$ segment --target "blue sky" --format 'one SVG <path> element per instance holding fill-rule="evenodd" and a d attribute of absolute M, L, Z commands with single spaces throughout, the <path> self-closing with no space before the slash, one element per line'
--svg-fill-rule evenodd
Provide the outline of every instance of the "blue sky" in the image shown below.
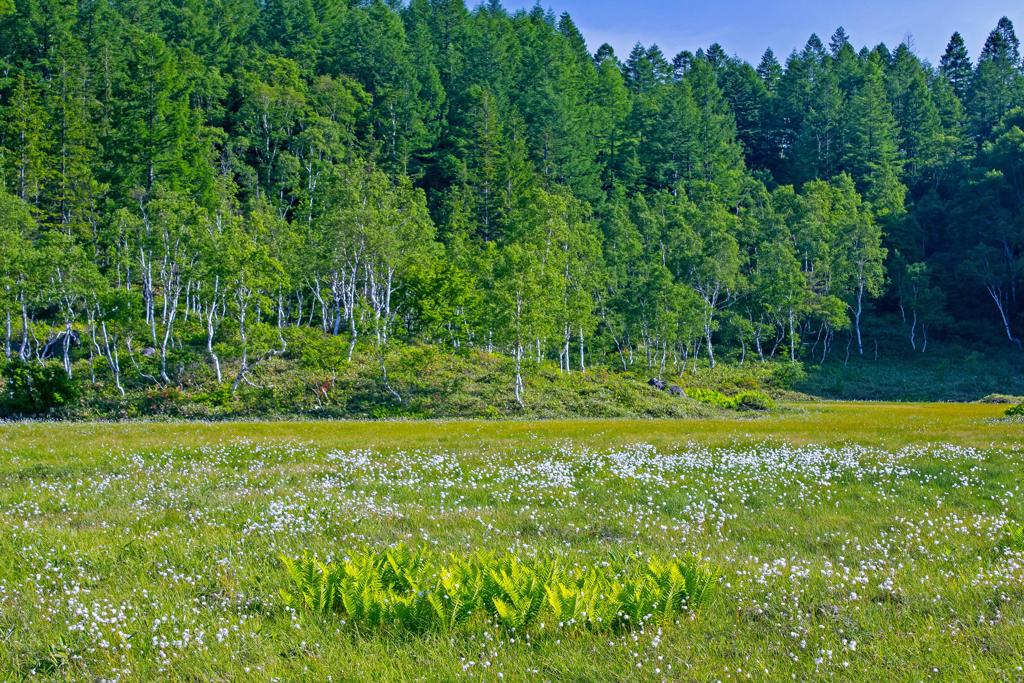
<path fill-rule="evenodd" d="M 718 41 L 726 50 L 756 64 L 765 48 L 771 47 L 783 62 L 792 49 L 802 47 L 813 31 L 826 43 L 837 26 L 843 25 L 856 47 L 884 42 L 893 48 L 910 35 L 916 54 L 937 64 L 952 32 L 959 31 L 965 37 L 972 59 L 978 55 L 987 35 L 1004 14 L 1014 21 L 1020 35 L 1024 35 L 1024 5 L 1018 0 L 848 0 L 842 3 L 807 0 L 781 0 L 774 2 L 758 2 L 751 0 L 630 0 L 626 2 L 611 0 L 541 0 L 541 6 L 559 13 L 568 10 L 594 50 L 603 42 L 611 43 L 619 56 L 624 57 L 636 42 L 657 43 L 669 58 L 682 49 L 695 50 Z M 504 0 L 504 5 L 511 10 L 533 7 L 535 0 Z"/>

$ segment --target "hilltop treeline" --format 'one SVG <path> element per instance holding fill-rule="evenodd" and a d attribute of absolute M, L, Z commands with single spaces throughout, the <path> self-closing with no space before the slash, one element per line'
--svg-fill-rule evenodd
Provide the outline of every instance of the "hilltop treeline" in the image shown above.
<path fill-rule="evenodd" d="M 340 355 L 377 357 L 387 387 L 386 351 L 391 344 L 417 342 L 506 353 L 516 361 L 515 397 L 520 398 L 522 363 L 557 358 L 567 372 L 595 363 L 666 371 L 689 361 L 831 358 L 865 352 L 882 331 L 921 352 L 936 335 L 1019 344 L 1024 242 L 1024 70 L 1013 25 L 1003 18 L 976 56 L 954 35 L 939 65 L 926 64 L 906 45 L 857 49 L 840 28 L 826 45 L 816 36 L 782 62 L 769 51 L 756 67 L 731 56 L 719 45 L 670 57 L 651 45 L 619 57 L 605 44 L 592 55 L 570 17 L 537 10 L 511 14 L 494 1 L 469 11 L 461 0 L 364 1 L 352 0 L 134 0 L 126 1 L 0 0 L 0 303 L 4 357 L 13 363 L 60 360 L 66 373 L 113 387 L 174 384 L 198 371 L 237 389 L 259 363 L 274 356 L 306 357 L 327 338 Z"/>

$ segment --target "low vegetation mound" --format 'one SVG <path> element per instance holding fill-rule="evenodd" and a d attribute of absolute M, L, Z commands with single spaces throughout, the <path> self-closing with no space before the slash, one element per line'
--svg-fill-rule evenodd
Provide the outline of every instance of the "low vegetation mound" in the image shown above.
<path fill-rule="evenodd" d="M 993 404 L 1016 404 L 1024 402 L 1024 397 L 1002 394 L 988 394 L 980 400 L 980 403 Z"/>
<path fill-rule="evenodd" d="M 664 377 L 676 391 L 662 391 L 648 384 L 653 370 L 639 362 L 625 371 L 599 366 L 568 371 L 551 362 L 523 363 L 521 402 L 514 397 L 515 362 L 505 355 L 470 349 L 454 351 L 430 345 L 395 345 L 386 356 L 387 375 L 382 374 L 380 362 L 368 353 L 358 353 L 348 362 L 345 339 L 308 335 L 292 339 L 286 354 L 265 360 L 248 372 L 248 381 L 234 388 L 227 380 L 218 381 L 199 356 L 173 382 L 124 383 L 125 395 L 101 378 L 94 383 L 85 366 L 70 381 L 59 364 L 0 360 L 0 418 L 40 417 L 73 419 L 159 417 L 194 419 L 218 419 L 285 416 L 370 419 L 419 418 L 699 417 L 716 415 L 722 409 L 770 407 L 766 393 L 782 394 L 803 376 L 798 363 L 751 363 L 744 366 L 688 366 Z M 730 395 L 727 401 L 693 400 L 689 393 L 706 389 Z"/>

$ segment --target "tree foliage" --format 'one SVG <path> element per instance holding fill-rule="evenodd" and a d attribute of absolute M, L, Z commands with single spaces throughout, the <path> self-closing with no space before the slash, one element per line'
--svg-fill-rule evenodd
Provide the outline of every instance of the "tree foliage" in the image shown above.
<path fill-rule="evenodd" d="M 913 350 L 926 351 L 929 335 L 959 335 L 970 343 L 997 337 L 1020 343 L 1024 305 L 1024 72 L 1013 24 L 1002 18 L 973 62 L 960 34 L 954 34 L 937 68 L 920 59 L 909 45 L 859 50 L 841 27 L 826 44 L 816 35 L 782 64 L 769 49 L 755 68 L 716 45 L 668 58 L 657 46 L 637 44 L 623 61 L 605 44 L 592 56 L 571 17 L 536 9 L 511 13 L 492 1 L 469 11 L 461 0 L 174 3 L 167 0 L 69 5 L 25 0 L 0 5 L 0 241 L 0 298 L 5 360 L 40 364 L 59 360 L 65 374 L 124 391 L 128 387 L 183 385 L 201 376 L 239 388 L 266 359 L 303 353 L 288 341 L 310 339 L 309 332 L 342 338 L 343 363 L 362 349 L 380 359 L 382 385 L 388 388 L 385 350 L 393 343 L 426 343 L 504 353 L 516 359 L 510 394 L 523 400 L 522 365 L 557 359 L 563 372 L 586 371 L 589 364 L 644 365 L 659 374 L 705 361 L 783 358 L 827 362 L 837 334 L 862 354 L 895 326 Z"/>

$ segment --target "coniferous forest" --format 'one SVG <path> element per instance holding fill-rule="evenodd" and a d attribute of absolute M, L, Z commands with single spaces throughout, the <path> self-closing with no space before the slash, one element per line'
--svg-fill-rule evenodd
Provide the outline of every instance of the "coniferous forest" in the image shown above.
<path fill-rule="evenodd" d="M 688 364 L 797 362 L 825 364 L 878 355 L 880 343 L 925 355 L 940 341 L 1018 353 L 1024 331 L 1024 64 L 1012 22 L 1002 19 L 982 46 L 969 46 L 955 33 L 938 64 L 928 63 L 908 45 L 861 47 L 840 28 L 826 41 L 813 34 L 801 50 L 746 63 L 718 44 L 672 56 L 650 44 L 619 56 L 606 44 L 591 53 L 571 17 L 540 9 L 511 13 L 494 0 L 469 9 L 462 0 L 128 0 L 0 0 L 0 321 L 7 382 L 72 381 L 102 388 L 110 395 L 203 382 L 232 392 L 252 384 L 262 365 L 287 359 L 312 365 L 356 360 L 371 364 L 389 393 L 387 355 L 395 348 L 424 344 L 454 355 L 470 350 L 508 358 L 507 394 L 521 404 L 526 366 L 556 361 L 567 374 L 599 367 L 668 376 Z"/>

